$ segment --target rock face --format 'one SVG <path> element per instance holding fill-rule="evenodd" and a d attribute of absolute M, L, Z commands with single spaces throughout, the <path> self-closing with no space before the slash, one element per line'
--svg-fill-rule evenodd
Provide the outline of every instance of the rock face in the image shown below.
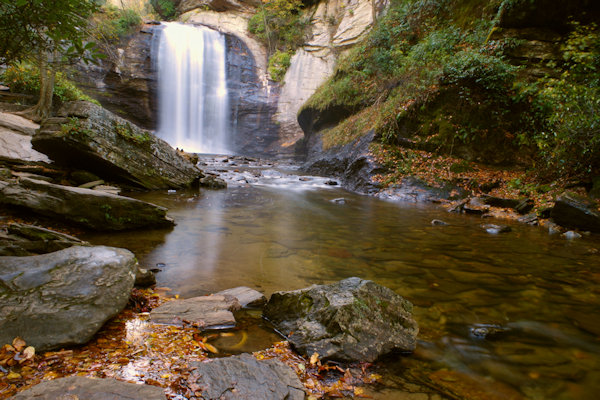
<path fill-rule="evenodd" d="M 150 317 L 153 322 L 161 324 L 181 325 L 188 324 L 195 326 L 201 329 L 210 329 L 229 328 L 235 326 L 236 321 L 232 312 L 241 308 L 240 304 L 237 299 L 232 296 L 226 295 L 211 295 L 198 297 L 182 300 L 176 300 L 167 302 L 151 311 Z"/>
<path fill-rule="evenodd" d="M 57 232 L 44 228 L 31 225 L 16 223 L 11 223 L 4 229 L 0 229 L 0 256 L 26 256 L 40 254 L 44 254 L 61 250 L 76 245 L 89 245 L 89 243 L 80 240 L 72 236 Z"/>
<path fill-rule="evenodd" d="M 594 202 L 589 199 L 578 196 L 572 193 L 565 193 L 557 198 L 555 205 L 551 213 L 552 219 L 561 226 L 599 233 L 600 231 L 600 212 Z"/>
<path fill-rule="evenodd" d="M 384 12 L 389 4 L 389 0 L 331 0 L 319 2 L 310 12 L 310 38 L 304 46 L 292 57 L 291 64 L 285 77 L 278 103 L 277 120 L 281 127 L 281 135 L 288 143 L 293 143 L 302 137 L 302 130 L 297 120 L 297 114 L 301 107 L 316 90 L 333 72 L 338 55 L 364 38 L 378 17 Z"/>
<path fill-rule="evenodd" d="M 146 129 L 155 129 L 157 125 L 157 81 L 152 58 L 153 35 L 156 27 L 152 25 L 144 25 L 141 30 L 131 36 L 114 51 L 109 53 L 107 58 L 101 61 L 99 65 L 85 64 L 81 63 L 77 65 L 77 72 L 74 77 L 79 86 L 88 94 L 100 102 L 102 106 L 121 117 L 129 120 L 137 125 Z"/>
<path fill-rule="evenodd" d="M 188 384 L 196 385 L 202 388 L 201 399 L 212 400 L 254 399 L 269 400 L 301 400 L 305 398 L 302 384 L 292 369 L 278 360 L 272 359 L 259 361 L 250 354 L 242 354 L 238 356 L 216 359 L 210 362 L 199 362 L 191 363 L 191 367 L 196 369 L 188 380 Z"/>
<path fill-rule="evenodd" d="M 310 174 L 326 176 L 332 176 L 341 179 L 344 186 L 352 190 L 364 193 L 375 193 L 378 189 L 376 184 L 372 181 L 371 176 L 381 171 L 381 167 L 374 161 L 369 151 L 369 146 L 373 139 L 374 132 L 372 131 L 354 142 L 345 145 L 337 146 L 324 150 L 322 141 L 318 135 L 309 136 L 305 144 L 307 148 L 308 158 L 304 165 L 304 169 Z"/>
<path fill-rule="evenodd" d="M 134 282 L 137 263 L 135 256 L 127 250 L 102 246 L 92 247 L 75 246 L 54 253 L 27 257 L 0 257 L 0 343 L 10 343 L 14 337 L 20 336 L 30 345 L 41 351 L 77 344 L 83 344 L 90 340 L 106 321 L 120 312 L 126 306 Z"/>
<path fill-rule="evenodd" d="M 62 378 L 49 381 L 45 381 L 29 389 L 15 395 L 12 399 L 17 400 L 24 400 L 35 399 L 39 400 L 76 399 L 101 400 L 167 400 L 163 389 L 154 386 L 137 384 L 124 382 L 113 379 L 95 379 L 86 377 L 74 376 Z"/>
<path fill-rule="evenodd" d="M 41 151 L 58 163 L 67 164 L 72 167 L 88 170 L 107 180 L 120 181 L 147 189 L 183 188 L 194 184 L 202 175 L 200 171 L 174 149 L 161 139 L 102 108 L 89 102 L 78 101 L 67 103 L 59 112 L 60 118 L 50 118 L 42 125 L 39 133 L 34 136 L 32 141 L 34 149 Z"/>
<path fill-rule="evenodd" d="M 392 291 L 373 282 L 354 277 L 329 285 L 317 285 L 301 290 L 274 293 L 262 314 L 275 325 L 279 331 L 287 335 L 289 340 L 297 350 L 310 357 L 315 351 L 321 358 L 345 361 L 373 361 L 381 356 L 393 351 L 411 351 L 415 349 L 418 330 L 417 324 L 411 315 L 412 304 Z"/>
<path fill-rule="evenodd" d="M 111 231 L 151 227 L 173 226 L 173 221 L 166 216 L 167 209 L 152 204 L 137 200 L 90 189 L 74 188 L 26 178 L 22 178 L 18 180 L 0 180 L 0 204 L 29 210 L 37 214 L 70 222 L 90 229 Z"/>

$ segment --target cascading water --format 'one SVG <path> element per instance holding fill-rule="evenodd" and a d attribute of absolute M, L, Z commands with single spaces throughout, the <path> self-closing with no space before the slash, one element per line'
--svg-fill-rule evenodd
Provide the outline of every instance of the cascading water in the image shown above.
<path fill-rule="evenodd" d="M 226 77 L 226 69 L 225 36 L 218 32 L 207 28 L 174 23 L 164 23 L 165 26 L 161 33 L 156 61 L 159 84 L 159 122 L 158 135 L 172 145 L 188 152 L 223 154 L 229 153 L 229 110 Z"/>

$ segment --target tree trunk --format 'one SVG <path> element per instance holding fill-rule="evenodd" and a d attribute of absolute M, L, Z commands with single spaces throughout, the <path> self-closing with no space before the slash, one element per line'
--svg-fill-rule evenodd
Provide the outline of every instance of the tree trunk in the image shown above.
<path fill-rule="evenodd" d="M 52 104 L 56 71 L 53 64 L 54 54 L 52 54 L 41 52 L 39 58 L 40 82 L 40 96 L 37 104 L 33 107 L 20 113 L 20 114 L 36 122 L 40 122 L 49 116 L 52 108 Z"/>

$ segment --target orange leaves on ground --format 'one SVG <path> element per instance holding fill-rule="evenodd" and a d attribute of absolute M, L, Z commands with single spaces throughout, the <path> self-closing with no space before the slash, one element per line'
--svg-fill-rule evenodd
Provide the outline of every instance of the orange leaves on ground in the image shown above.
<path fill-rule="evenodd" d="M 296 373 L 305 387 L 310 400 L 326 397 L 365 397 L 360 386 L 366 384 L 375 382 L 382 377 L 369 372 L 370 363 L 359 363 L 353 364 L 348 367 L 343 367 L 339 364 L 331 362 L 321 362 L 318 353 L 314 353 L 308 360 L 294 352 L 287 341 L 275 343 L 270 349 L 254 353 L 255 357 L 260 360 L 276 358 L 292 368 Z"/>

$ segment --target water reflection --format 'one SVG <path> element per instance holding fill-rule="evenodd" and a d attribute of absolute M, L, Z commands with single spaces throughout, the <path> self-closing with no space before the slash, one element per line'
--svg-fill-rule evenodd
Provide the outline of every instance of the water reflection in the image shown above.
<path fill-rule="evenodd" d="M 204 191 L 200 194 L 142 194 L 140 198 L 168 207 L 178 226 L 158 246 L 154 235 L 141 232 L 87 238 L 95 242 L 121 246 L 135 240 L 135 250 L 143 265 L 152 267 L 158 262 L 166 265 L 158 277 L 159 285 L 169 287 L 185 298 L 243 285 L 259 289 L 268 295 L 277 290 L 289 290 L 354 276 L 371 279 L 394 290 L 415 303 L 415 315 L 421 328 L 419 349 L 413 358 L 386 361 L 387 386 L 376 398 L 402 398 L 400 394 L 406 387 L 390 389 L 398 376 L 410 375 L 412 379 L 429 387 L 445 388 L 453 382 L 465 382 L 469 379 L 443 375 L 440 370 L 472 377 L 479 390 L 518 394 L 530 399 L 592 399 L 600 390 L 600 262 L 598 237 L 593 235 L 574 242 L 551 236 L 543 229 L 511 223 L 512 233 L 491 235 L 481 228 L 481 218 L 451 215 L 437 207 L 391 203 L 347 193 L 339 189 L 315 190 L 283 190 L 275 185 L 250 187 L 241 186 L 222 191 Z M 500 331 L 474 336 L 473 329 L 499 325 Z M 451 225 L 431 226 L 431 219 L 442 219 Z M 347 199 L 344 204 L 331 201 L 341 197 Z"/>

